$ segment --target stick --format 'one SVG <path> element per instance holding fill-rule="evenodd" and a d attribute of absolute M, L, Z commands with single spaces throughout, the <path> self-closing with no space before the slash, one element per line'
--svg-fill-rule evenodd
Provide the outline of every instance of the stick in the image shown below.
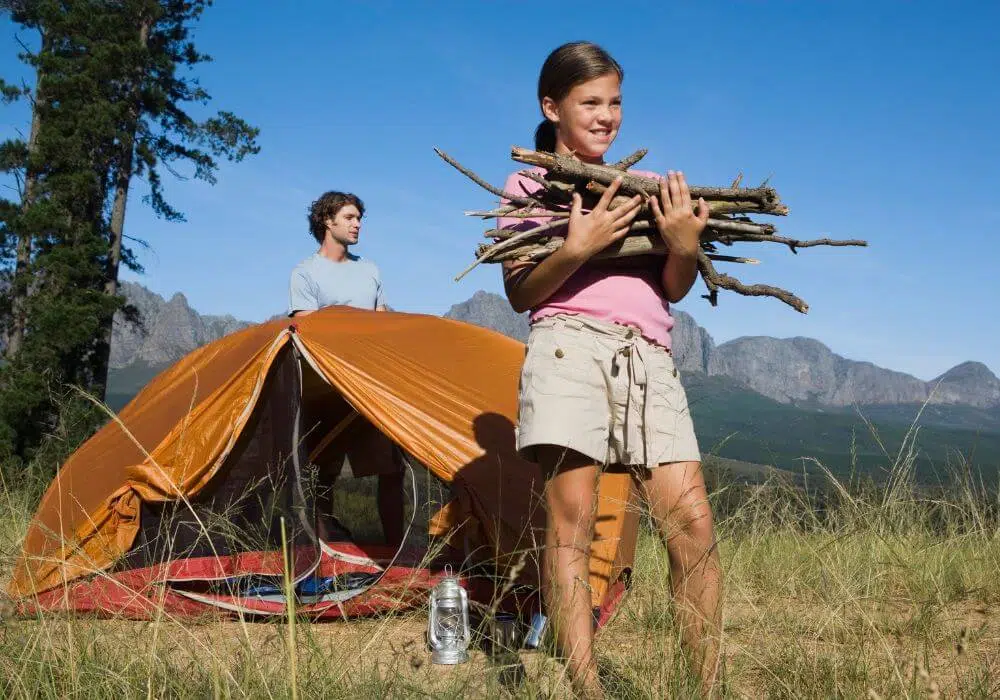
<path fill-rule="evenodd" d="M 867 241 L 858 239 L 838 240 L 827 238 L 803 241 L 775 235 L 762 235 L 737 233 L 732 235 L 728 234 L 716 237 L 715 240 L 729 246 L 734 242 L 771 242 L 787 245 L 793 253 L 797 253 L 797 248 L 805 248 L 821 246 L 844 247 L 848 246 L 867 247 Z"/>
<path fill-rule="evenodd" d="M 785 204 L 777 204 L 769 206 L 765 206 L 756 202 L 748 201 L 713 201 L 706 198 L 706 202 L 709 206 L 710 212 L 714 214 L 748 214 L 755 213 L 778 216 L 787 216 L 790 210 Z"/>
<path fill-rule="evenodd" d="M 712 253 L 706 253 L 707 257 L 712 260 L 719 262 L 728 262 L 746 264 L 751 264 L 755 265 L 760 264 L 760 260 L 752 258 Z"/>
<path fill-rule="evenodd" d="M 764 205 L 758 202 L 752 201 L 715 200 L 705 197 L 706 203 L 712 213 L 720 214 L 737 213 L 758 213 L 782 216 L 787 216 L 790 208 L 780 203 L 769 205 Z M 600 182 L 591 181 L 585 186 L 586 190 L 596 194 L 603 194 L 608 187 Z M 612 200 L 612 204 L 616 204 L 626 201 L 631 198 L 623 195 L 616 195 Z M 643 210 L 648 206 L 643 204 Z M 694 201 L 691 206 L 696 206 Z M 644 193 L 643 196 L 649 196 Z"/>
<path fill-rule="evenodd" d="M 549 210 L 531 210 L 519 208 L 515 208 L 508 211 L 504 208 L 489 210 L 474 210 L 465 212 L 465 216 L 473 216 L 481 218 L 496 218 L 500 217 L 517 218 L 569 218 L 569 212 L 557 212 Z"/>
<path fill-rule="evenodd" d="M 621 190 L 626 193 L 656 196 L 659 192 L 659 180 L 632 174 L 624 173 L 610 166 L 590 164 L 562 155 L 537 152 L 514 146 L 512 150 L 512 160 L 545 168 L 550 175 L 556 174 L 581 179 L 592 180 L 608 186 L 618 177 L 622 178 Z M 691 198 L 758 202 L 766 206 L 773 206 L 781 203 L 774 188 L 734 188 L 700 187 L 690 187 Z"/>
<path fill-rule="evenodd" d="M 568 225 L 568 219 L 559 219 L 516 234 L 505 240 L 491 246 L 494 253 L 512 247 L 514 243 L 522 241 L 539 235 L 554 228 L 563 227 Z M 459 281 L 473 269 L 492 255 L 489 251 L 478 257 L 475 262 L 462 271 L 454 280 Z"/>
<path fill-rule="evenodd" d="M 809 306 L 801 299 L 787 290 L 765 284 L 746 285 L 735 278 L 725 274 L 718 274 L 706 253 L 699 251 L 698 259 L 701 272 L 710 291 L 709 300 L 714 307 L 717 303 L 717 288 L 721 288 L 736 292 L 745 296 L 768 296 L 779 299 L 801 313 L 806 314 Z"/>
<path fill-rule="evenodd" d="M 605 259 L 646 255 L 666 255 L 668 251 L 659 234 L 629 235 L 595 255 L 593 259 Z M 555 236 L 543 243 L 529 244 L 506 250 L 489 257 L 492 262 L 521 259 L 526 260 L 536 260 L 546 257 L 562 247 L 566 239 L 560 236 Z M 746 264 L 761 264 L 758 259 L 709 253 L 708 258 L 718 261 Z M 491 245 L 482 243 L 477 250 L 477 255 L 487 255 Z"/>
<path fill-rule="evenodd" d="M 715 273 L 714 267 L 707 255 L 703 251 L 699 251 L 698 256 L 698 268 L 702 278 L 708 290 L 708 294 L 703 297 L 707 299 L 712 307 L 716 307 L 718 303 L 718 288 L 713 280 Z"/>
<path fill-rule="evenodd" d="M 627 170 L 635 165 L 647 155 L 649 149 L 642 148 L 632 154 L 612 165 L 611 167 L 623 171 Z"/>
<path fill-rule="evenodd" d="M 754 235 L 759 236 L 761 240 L 770 240 L 773 233 L 777 230 L 774 225 L 765 223 L 761 224 L 736 221 L 724 219 L 709 218 L 705 230 L 720 231 Z M 570 216 L 569 212 L 560 212 L 544 211 L 540 212 L 509 215 L 514 218 L 566 218 Z M 514 232 L 509 229 L 490 229 L 485 232 L 484 236 L 495 238 L 499 240 L 511 237 Z M 475 212 L 480 214 L 495 216 L 492 212 Z"/>
<path fill-rule="evenodd" d="M 521 175 L 539 184 L 548 192 L 567 194 L 571 193 L 575 190 L 575 186 L 571 184 L 563 182 L 547 180 L 545 177 L 538 173 L 529 171 L 521 171 Z"/>
<path fill-rule="evenodd" d="M 463 166 L 438 148 L 433 149 L 440 157 L 474 182 L 496 196 L 509 201 L 522 207 L 527 206 L 541 206 L 539 202 L 531 198 L 517 196 L 506 192 L 499 188 L 493 186 L 468 169 Z"/>

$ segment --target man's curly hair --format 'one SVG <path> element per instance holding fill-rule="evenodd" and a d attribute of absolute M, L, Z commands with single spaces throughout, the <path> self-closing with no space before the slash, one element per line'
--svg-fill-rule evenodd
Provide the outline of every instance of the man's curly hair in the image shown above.
<path fill-rule="evenodd" d="M 311 204 L 308 215 L 309 229 L 318 243 L 322 243 L 325 237 L 327 220 L 335 218 L 336 214 L 344 207 L 353 204 L 363 218 L 365 209 L 362 200 L 353 194 L 334 191 L 327 191 Z"/>

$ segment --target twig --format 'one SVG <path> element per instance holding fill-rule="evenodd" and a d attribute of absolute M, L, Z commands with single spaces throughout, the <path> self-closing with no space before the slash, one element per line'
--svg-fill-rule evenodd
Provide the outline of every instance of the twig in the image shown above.
<path fill-rule="evenodd" d="M 467 216 L 473 216 L 481 218 L 496 218 L 500 217 L 517 218 L 569 218 L 569 212 L 556 212 L 549 210 L 532 210 L 524 208 L 515 207 L 509 209 L 504 207 L 491 210 L 474 210 L 463 212 Z"/>
<path fill-rule="evenodd" d="M 612 165 L 599 165 L 583 162 L 570 155 L 537 152 L 514 146 L 511 151 L 513 161 L 541 168 L 544 172 L 522 171 L 526 179 L 538 184 L 542 189 L 528 197 L 513 195 L 492 186 L 439 150 L 435 150 L 444 160 L 488 191 L 511 203 L 493 209 L 465 211 L 466 215 L 484 218 L 533 219 L 544 222 L 522 231 L 514 229 L 490 229 L 484 234 L 495 241 L 477 246 L 475 261 L 454 279 L 460 280 L 480 263 L 513 260 L 537 260 L 552 254 L 565 244 L 564 232 L 570 215 L 565 206 L 565 194 L 576 191 L 584 195 L 584 209 L 593 205 L 593 196 L 603 194 L 615 179 L 621 180 L 620 190 L 609 205 L 613 209 L 640 193 L 647 201 L 639 209 L 627 235 L 596 255 L 594 259 L 668 255 L 667 246 L 655 230 L 648 206 L 648 199 L 659 194 L 662 183 L 660 178 L 637 175 L 625 171 L 647 154 L 643 149 Z M 868 246 L 865 240 L 837 240 L 826 238 L 804 241 L 777 235 L 774 224 L 756 222 L 745 216 L 726 216 L 745 214 L 787 215 L 789 211 L 772 187 L 741 188 L 742 171 L 729 187 L 690 187 L 693 199 L 705 198 L 712 212 L 699 242 L 697 266 L 709 293 L 704 297 L 717 306 L 719 289 L 725 289 L 746 296 L 771 296 L 805 314 L 809 306 L 792 292 L 766 284 L 748 285 L 733 277 L 716 271 L 713 262 L 760 264 L 756 258 L 719 254 L 718 246 L 744 242 L 767 242 L 785 245 L 795 254 L 799 248 L 822 246 Z"/>
<path fill-rule="evenodd" d="M 843 247 L 867 247 L 867 241 L 857 239 L 837 240 L 827 238 L 803 241 L 775 235 L 765 235 L 739 233 L 735 234 L 725 234 L 711 239 L 730 246 L 733 242 L 771 242 L 787 245 L 794 254 L 797 248 L 806 248 L 820 246 Z"/>
<path fill-rule="evenodd" d="M 576 190 L 575 186 L 571 184 L 563 182 L 549 180 L 539 173 L 528 171 L 521 171 L 521 175 L 539 184 L 548 192 L 552 192 L 567 195 Z"/>
<path fill-rule="evenodd" d="M 715 273 L 714 267 L 705 252 L 699 250 L 698 255 L 698 268 L 702 278 L 708 290 L 708 294 L 703 297 L 707 299 L 712 306 L 716 307 L 718 303 L 718 288 L 714 281 Z"/>
<path fill-rule="evenodd" d="M 746 234 L 754 234 L 763 237 L 771 237 L 777 229 L 774 224 L 736 221 L 726 219 L 710 218 L 707 221 L 706 230 L 713 230 L 735 232 Z"/>
<path fill-rule="evenodd" d="M 710 291 L 709 300 L 714 307 L 717 303 L 717 288 L 721 288 L 736 292 L 745 296 L 769 296 L 782 301 L 803 314 L 808 312 L 808 305 L 801 299 L 787 290 L 765 284 L 746 285 L 735 278 L 725 274 L 721 274 L 716 271 L 709 258 L 703 251 L 699 251 L 698 260 L 700 270 Z"/>
<path fill-rule="evenodd" d="M 496 196 L 509 201 L 522 207 L 527 206 L 542 206 L 539 202 L 531 198 L 514 195 L 492 185 L 481 178 L 470 170 L 466 168 L 438 148 L 434 148 L 434 151 L 446 162 L 451 165 L 464 175 L 480 186 Z"/>
<path fill-rule="evenodd" d="M 755 235 L 763 239 L 771 240 L 773 232 L 777 230 L 774 225 L 765 223 L 761 224 L 736 221 L 724 219 L 709 218 L 706 227 L 706 232 L 710 234 L 714 231 L 719 231 L 737 233 L 743 235 Z M 541 211 L 543 212 L 527 212 L 523 214 L 507 215 L 513 218 L 559 218 L 564 219 L 570 216 L 569 212 Z M 484 236 L 499 239 L 508 239 L 516 232 L 510 229 L 490 229 L 485 232 Z M 475 212 L 479 214 L 498 216 L 490 212 Z M 708 240 L 715 240 L 704 232 L 702 236 Z M 636 229 L 634 225 L 630 230 L 643 230 L 648 227 L 643 227 Z M 637 223 L 645 220 L 640 219 Z"/>
<path fill-rule="evenodd" d="M 753 258 L 739 256 L 735 256 L 713 253 L 706 253 L 707 257 L 711 260 L 719 262 L 727 262 L 756 265 L 760 264 L 760 260 Z"/>
<path fill-rule="evenodd" d="M 490 247 L 495 253 L 511 247 L 516 243 L 531 238 L 536 237 L 545 232 L 550 230 L 568 225 L 568 219 L 558 219 L 519 233 Z M 454 280 L 459 281 L 473 269 L 492 255 L 488 252 L 485 254 L 477 257 L 476 261 L 461 272 Z"/>
<path fill-rule="evenodd" d="M 645 157 L 648 153 L 648 149 L 642 148 L 610 166 L 616 169 L 623 171 L 627 170 L 635 165 Z"/>
<path fill-rule="evenodd" d="M 645 255 L 665 255 L 669 252 L 659 234 L 629 235 L 595 255 L 593 259 L 604 259 L 630 257 Z M 539 260 L 553 253 L 564 245 L 565 239 L 560 236 L 554 236 L 543 243 L 527 244 L 493 254 L 489 253 L 491 245 L 483 243 L 477 249 L 477 255 L 487 255 L 493 263 L 508 260 Z M 718 261 L 745 264 L 760 264 L 759 260 L 752 258 L 707 253 L 709 258 Z"/>
<path fill-rule="evenodd" d="M 754 201 L 714 200 L 709 197 L 705 197 L 706 203 L 713 214 L 733 214 L 756 213 L 780 216 L 788 216 L 789 208 L 783 204 L 779 203 L 767 205 Z M 602 194 L 607 190 L 607 185 L 595 181 L 591 181 L 586 184 L 585 189 L 595 194 Z M 617 205 L 628 200 L 631 196 L 618 195 L 612 199 L 612 205 Z M 640 195 L 649 198 L 649 194 L 644 192 Z M 692 198 L 695 192 L 692 188 Z M 643 211 L 647 206 L 643 204 Z M 743 193 L 748 190 L 739 190 Z"/>
<path fill-rule="evenodd" d="M 712 201 L 706 197 L 706 202 L 709 206 L 710 212 L 714 214 L 741 214 L 756 213 L 777 216 L 787 216 L 791 210 L 785 205 L 780 203 L 768 206 L 762 205 L 756 202 L 748 201 Z"/>

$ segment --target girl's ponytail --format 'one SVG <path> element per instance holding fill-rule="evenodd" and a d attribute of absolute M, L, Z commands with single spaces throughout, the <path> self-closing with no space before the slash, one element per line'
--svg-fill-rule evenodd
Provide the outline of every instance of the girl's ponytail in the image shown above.
<path fill-rule="evenodd" d="M 556 148 L 556 131 L 554 123 L 545 118 L 537 127 L 535 133 L 535 151 L 554 152 Z"/>

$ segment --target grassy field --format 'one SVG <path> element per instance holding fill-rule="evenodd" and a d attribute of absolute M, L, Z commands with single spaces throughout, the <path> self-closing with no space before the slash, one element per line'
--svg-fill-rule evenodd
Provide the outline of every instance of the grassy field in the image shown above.
<path fill-rule="evenodd" d="M 987 697 L 1000 695 L 1000 543 L 998 493 L 976 486 L 964 465 L 955 465 L 949 488 L 930 493 L 916 487 L 913 478 L 914 447 L 911 441 L 887 466 L 890 478 L 878 487 L 828 479 L 816 496 L 775 479 L 761 484 L 718 482 L 713 490 L 725 579 L 725 638 L 720 697 Z M 425 609 L 371 619 L 317 624 L 298 623 L 280 622 L 157 619 L 148 623 L 53 616 L 41 619 L 6 618 L 0 625 L 0 697 L 148 697 L 383 698 L 569 697 L 560 664 L 543 652 L 521 652 L 527 678 L 517 690 L 501 685 L 498 669 L 479 651 L 466 664 L 452 668 L 431 665 L 423 644 Z M 692 690 L 675 642 L 665 552 L 654 538 L 644 533 L 638 547 L 633 587 L 613 621 L 600 633 L 597 647 L 611 698 L 687 697 Z M 38 492 L 8 487 L 0 496 L 0 576 L 4 585 Z"/>

